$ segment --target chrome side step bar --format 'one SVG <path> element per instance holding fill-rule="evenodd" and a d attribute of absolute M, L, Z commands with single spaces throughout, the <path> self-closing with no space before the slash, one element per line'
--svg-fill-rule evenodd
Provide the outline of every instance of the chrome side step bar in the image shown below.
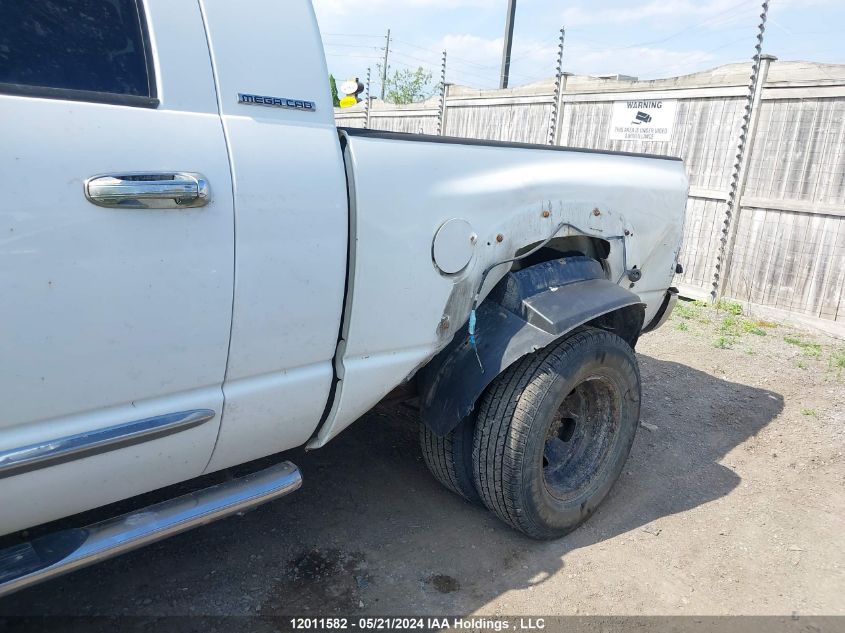
<path fill-rule="evenodd" d="M 143 509 L 82 528 L 75 528 L 47 535 L 23 544 L 0 550 L 0 597 L 29 586 L 127 552 L 241 511 L 247 510 L 295 491 L 301 486 L 302 480 L 298 467 L 289 462 L 283 462 L 267 469 L 153 505 Z"/>

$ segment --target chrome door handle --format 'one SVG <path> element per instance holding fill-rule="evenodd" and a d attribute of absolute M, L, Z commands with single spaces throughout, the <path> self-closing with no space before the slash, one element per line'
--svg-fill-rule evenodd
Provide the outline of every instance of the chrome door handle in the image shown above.
<path fill-rule="evenodd" d="M 113 208 L 146 209 L 169 209 L 201 207 L 208 203 L 210 194 L 207 180 L 201 174 L 188 172 L 172 172 L 162 173 L 131 172 L 127 173 L 101 175 L 90 178 L 84 182 L 84 190 L 86 198 L 95 205 Z"/>

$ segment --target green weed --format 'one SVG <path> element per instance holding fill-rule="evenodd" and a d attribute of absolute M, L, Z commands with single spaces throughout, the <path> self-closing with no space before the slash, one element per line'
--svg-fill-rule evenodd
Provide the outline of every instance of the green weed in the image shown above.
<path fill-rule="evenodd" d="M 685 303 L 677 303 L 673 313 L 683 319 L 689 319 L 696 318 L 699 314 L 699 310 L 692 306 Z"/>
<path fill-rule="evenodd" d="M 742 328 L 744 332 L 758 336 L 766 336 L 767 334 L 765 330 L 756 322 L 748 320 L 742 320 Z"/>
<path fill-rule="evenodd" d="M 783 340 L 787 343 L 801 348 L 806 356 L 815 358 L 821 356 L 822 347 L 820 344 L 803 340 L 799 338 L 787 336 Z"/>
<path fill-rule="evenodd" d="M 728 316 L 723 319 L 720 328 L 721 331 L 727 333 L 736 333 L 737 329 L 737 322 L 734 317 Z"/>
<path fill-rule="evenodd" d="M 733 342 L 733 338 L 729 336 L 722 335 L 713 343 L 714 347 L 721 349 L 731 349 Z"/>
<path fill-rule="evenodd" d="M 741 303 L 733 301 L 724 300 L 720 300 L 716 306 L 717 310 L 725 311 L 735 316 L 740 316 L 743 312 L 743 308 Z"/>

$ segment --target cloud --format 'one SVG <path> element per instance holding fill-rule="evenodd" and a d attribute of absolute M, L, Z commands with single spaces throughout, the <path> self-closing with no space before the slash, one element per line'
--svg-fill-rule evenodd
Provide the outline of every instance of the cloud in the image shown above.
<path fill-rule="evenodd" d="M 754 0 L 737 3 L 736 0 L 712 0 L 705 2 L 696 2 L 689 0 L 652 0 L 635 6 L 596 9 L 589 7 L 576 6 L 565 10 L 562 15 L 563 22 L 568 26 L 578 26 L 596 24 L 617 24 L 636 23 L 646 21 L 653 24 L 656 19 L 674 22 L 696 20 L 700 26 L 707 26 L 709 22 L 702 24 L 702 20 L 720 22 L 716 18 L 730 14 L 749 13 L 752 7 L 759 7 L 759 3 Z"/>
<path fill-rule="evenodd" d="M 382 13 L 386 9 L 396 9 L 398 3 L 394 0 L 312 0 L 319 18 L 333 18 L 350 15 L 359 16 L 365 13 Z M 490 8 L 491 4 L 490 0 L 403 0 L 401 9 L 420 9 L 424 10 L 439 9 Z"/>
<path fill-rule="evenodd" d="M 568 26 L 582 26 L 600 24 L 620 24 L 648 22 L 651 27 L 663 24 L 690 23 L 697 28 L 716 29 L 750 19 L 761 12 L 761 0 L 649 0 L 633 6 L 619 7 L 608 7 L 597 10 L 590 5 L 575 6 L 562 11 L 562 21 Z M 780 0 L 771 10 L 779 11 L 788 8 L 804 8 L 832 4 L 838 0 Z"/>
<path fill-rule="evenodd" d="M 498 79 L 503 48 L 503 37 L 485 38 L 470 34 L 449 34 L 437 41 L 434 47 L 439 50 L 446 50 L 448 54 L 447 74 L 451 81 L 471 85 L 484 84 L 488 85 L 495 84 Z M 514 84 L 527 83 L 553 76 L 557 47 L 539 42 L 520 38 L 515 40 L 512 52 L 512 75 Z"/>
<path fill-rule="evenodd" d="M 711 52 L 698 50 L 684 51 L 642 46 L 626 49 L 623 56 L 617 51 L 579 51 L 573 47 L 572 56 L 575 65 L 569 69 L 579 74 L 627 74 L 642 78 L 667 77 L 694 72 L 717 65 L 717 57 Z"/>
<path fill-rule="evenodd" d="M 712 52 L 700 50 L 679 51 L 660 47 L 637 46 L 626 49 L 623 53 L 612 50 L 582 49 L 575 45 L 567 48 L 565 69 L 581 74 L 629 74 L 642 77 L 665 76 L 694 72 L 717 64 L 717 58 Z M 493 85 L 498 77 L 503 42 L 501 38 L 484 38 L 469 34 L 450 34 L 440 39 L 435 46 L 448 51 L 448 78 L 454 82 L 469 85 Z M 519 41 L 515 43 L 512 55 L 512 86 L 553 78 L 558 47 L 537 41 Z"/>

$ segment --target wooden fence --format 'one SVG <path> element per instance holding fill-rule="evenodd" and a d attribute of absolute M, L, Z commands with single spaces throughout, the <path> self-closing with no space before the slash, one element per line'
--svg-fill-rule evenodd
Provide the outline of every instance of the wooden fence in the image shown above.
<path fill-rule="evenodd" d="M 733 217 L 735 237 L 730 243 L 728 278 L 722 280 L 725 296 L 778 315 L 802 321 L 845 336 L 845 66 L 775 61 L 764 65 L 762 100 L 754 111 L 746 174 Z M 750 64 L 732 64 L 707 72 L 669 79 L 636 82 L 565 76 L 558 135 L 562 146 L 631 151 L 683 157 L 691 183 L 682 254 L 684 272 L 677 280 L 683 295 L 699 298 L 709 296 L 712 286 L 748 90 Z M 338 126 L 365 127 L 394 131 L 434 134 L 441 115 L 444 135 L 539 143 L 547 143 L 554 102 L 554 81 L 505 90 L 480 90 L 448 85 L 444 112 L 438 99 L 399 107 L 374 100 L 368 114 L 362 104 L 335 113 Z M 613 102 L 646 99 L 677 99 L 674 132 L 669 142 L 611 140 L 609 132 Z"/>

